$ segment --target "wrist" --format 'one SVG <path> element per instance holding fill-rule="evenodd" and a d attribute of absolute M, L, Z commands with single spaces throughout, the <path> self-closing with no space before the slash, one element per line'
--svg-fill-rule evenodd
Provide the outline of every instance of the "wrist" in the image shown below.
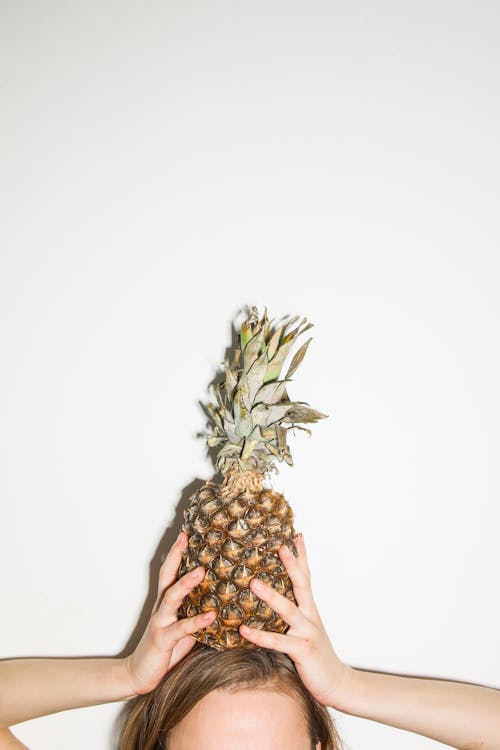
<path fill-rule="evenodd" d="M 353 690 L 353 684 L 355 677 L 355 669 L 346 664 L 342 664 L 342 669 L 339 676 L 337 677 L 329 699 L 328 706 L 334 709 L 339 710 L 345 713 L 349 713 L 350 700 Z"/>
<path fill-rule="evenodd" d="M 130 656 L 118 659 L 122 682 L 123 690 L 125 697 L 121 700 L 128 700 L 138 696 L 139 694 L 134 685 L 130 665 Z"/>

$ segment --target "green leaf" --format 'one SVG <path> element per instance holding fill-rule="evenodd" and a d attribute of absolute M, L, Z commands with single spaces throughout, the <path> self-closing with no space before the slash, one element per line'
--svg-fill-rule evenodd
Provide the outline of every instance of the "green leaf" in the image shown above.
<path fill-rule="evenodd" d="M 248 317 L 241 325 L 240 338 L 242 351 L 244 350 L 247 344 L 255 334 L 257 332 L 258 320 L 258 315 L 256 307 L 252 305 L 251 311 Z"/>
<path fill-rule="evenodd" d="M 277 350 L 279 346 L 281 333 L 283 332 L 283 326 L 280 326 L 274 333 L 267 347 L 269 360 L 272 360 L 275 355 Z"/>
<path fill-rule="evenodd" d="M 276 380 L 279 376 L 284 361 L 293 342 L 292 341 L 281 345 L 273 359 L 270 363 L 264 379 L 264 383 Z"/>

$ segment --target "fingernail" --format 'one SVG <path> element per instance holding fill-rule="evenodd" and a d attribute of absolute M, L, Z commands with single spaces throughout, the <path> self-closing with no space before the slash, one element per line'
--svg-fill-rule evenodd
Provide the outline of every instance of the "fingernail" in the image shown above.
<path fill-rule="evenodd" d="M 259 590 L 263 590 L 264 586 L 262 582 L 258 579 L 254 578 L 252 581 L 253 586 Z"/>
<path fill-rule="evenodd" d="M 291 553 L 287 545 L 285 543 L 282 548 L 282 554 L 286 556 L 287 557 L 289 557 Z"/>

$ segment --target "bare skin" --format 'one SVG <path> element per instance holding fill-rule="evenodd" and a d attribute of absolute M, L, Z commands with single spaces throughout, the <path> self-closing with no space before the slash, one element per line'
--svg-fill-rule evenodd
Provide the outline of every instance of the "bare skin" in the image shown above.
<path fill-rule="evenodd" d="M 255 689 L 247 689 L 234 692 L 215 690 L 205 696 L 193 708 L 171 731 L 168 744 L 169 750 L 235 750 L 284 750 L 310 750 L 311 743 L 306 724 L 297 701 L 288 695 L 271 690 Z M 315 747 L 320 748 L 320 743 Z"/>

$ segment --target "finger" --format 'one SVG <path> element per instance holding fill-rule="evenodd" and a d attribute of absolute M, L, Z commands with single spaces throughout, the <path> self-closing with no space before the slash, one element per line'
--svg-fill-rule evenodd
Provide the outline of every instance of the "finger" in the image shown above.
<path fill-rule="evenodd" d="M 188 535 L 181 531 L 168 553 L 160 568 L 159 577 L 158 593 L 162 592 L 165 588 L 171 585 L 176 580 L 179 566 L 182 559 L 182 554 L 188 543 Z"/>
<path fill-rule="evenodd" d="M 305 544 L 304 540 L 304 536 L 302 532 L 299 532 L 293 540 L 297 553 L 296 558 L 287 547 L 287 549 L 290 553 L 289 557 L 291 561 L 296 563 L 296 567 L 301 570 L 306 577 L 310 577 L 310 572 Z"/>
<path fill-rule="evenodd" d="M 257 628 L 251 628 L 245 625 L 240 625 L 239 630 L 240 634 L 245 638 L 258 646 L 275 650 L 288 654 L 293 658 L 294 653 L 298 653 L 302 641 L 298 638 L 293 636 L 275 633 L 271 631 L 261 630 Z"/>
<path fill-rule="evenodd" d="M 303 565 L 306 575 L 310 576 L 310 572 L 307 555 L 307 551 L 305 545 L 304 536 L 302 532 L 298 534 L 297 543 L 297 550 L 299 554 L 299 558 Z"/>
<path fill-rule="evenodd" d="M 216 610 L 210 610 L 210 611 L 195 615 L 191 617 L 180 619 L 168 626 L 168 627 L 165 631 L 165 636 L 169 643 L 173 642 L 177 642 L 186 637 L 202 629 L 214 621 L 216 617 Z"/>
<path fill-rule="evenodd" d="M 266 603 L 290 626 L 299 629 L 305 622 L 305 616 L 294 603 L 274 589 L 270 586 L 255 578 L 250 581 L 250 587 L 253 592 Z"/>
<path fill-rule="evenodd" d="M 196 586 L 200 584 L 205 575 L 205 569 L 201 566 L 200 566 L 185 574 L 166 590 L 156 613 L 161 621 L 163 619 L 166 626 L 173 618 L 177 619 L 177 611 L 185 596 Z"/>
<path fill-rule="evenodd" d="M 286 545 L 282 545 L 279 550 L 279 555 L 292 582 L 294 595 L 300 608 L 310 615 L 315 614 L 317 610 L 312 593 L 310 575 L 302 534 L 300 534 L 295 540 L 298 556 L 296 558 Z"/>

